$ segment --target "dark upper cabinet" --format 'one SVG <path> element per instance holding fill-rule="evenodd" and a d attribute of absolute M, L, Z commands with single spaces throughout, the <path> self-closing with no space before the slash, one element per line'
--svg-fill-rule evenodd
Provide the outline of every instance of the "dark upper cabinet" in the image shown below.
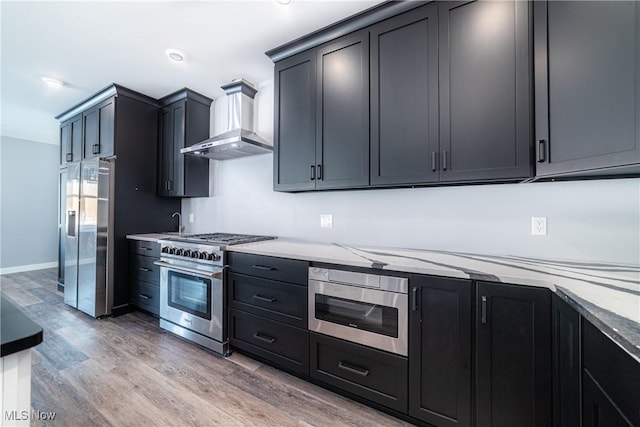
<path fill-rule="evenodd" d="M 553 425 L 557 427 L 578 427 L 582 425 L 580 420 L 581 414 L 581 357 L 580 346 L 581 338 L 580 315 L 558 296 L 553 295 L 552 300 L 552 353 L 553 375 Z"/>
<path fill-rule="evenodd" d="M 115 155 L 114 148 L 115 122 L 116 98 L 115 96 L 82 113 L 83 157 L 84 161 L 90 159 L 97 157 L 103 158 Z"/>
<path fill-rule="evenodd" d="M 476 349 L 475 414 L 477 427 L 524 426 L 534 426 L 547 427 L 552 425 L 551 398 L 551 318 L 550 293 L 548 289 L 482 282 L 478 282 L 476 300 Z"/>
<path fill-rule="evenodd" d="M 179 150 L 209 138 L 210 111 L 211 99 L 188 89 L 183 89 L 161 99 L 159 146 L 158 173 L 158 195 L 174 197 L 207 197 L 209 193 L 209 159 L 200 157 L 181 154 Z"/>
<path fill-rule="evenodd" d="M 282 191 L 293 190 L 309 190 L 315 188 L 316 140 L 315 130 L 316 110 L 316 51 L 312 50 L 298 54 L 275 64 L 274 96 L 275 100 L 274 118 L 275 122 L 274 143 L 274 189 Z"/>
<path fill-rule="evenodd" d="M 425 183 L 437 181 L 439 177 L 437 169 L 438 135 L 438 4 L 431 3 L 382 22 L 370 27 L 370 97 L 371 103 L 370 112 L 371 128 L 370 135 L 371 153 L 370 180 L 372 185 Z"/>
<path fill-rule="evenodd" d="M 412 275 L 410 279 L 412 302 L 412 310 L 410 316 L 409 363 L 409 415 L 435 426 L 471 426 L 471 341 L 472 311 L 471 306 L 472 282 L 468 280 Z"/>
<path fill-rule="evenodd" d="M 316 161 L 315 179 L 317 188 L 350 188 L 369 185 L 369 47 L 367 31 L 361 31 L 351 35 L 345 36 L 318 48 L 317 57 Z"/>
<path fill-rule="evenodd" d="M 82 116 L 79 115 L 62 123 L 60 130 L 60 165 L 81 160 L 82 152 Z"/>
<path fill-rule="evenodd" d="M 535 24 L 535 71 L 537 176 L 542 177 L 561 175 L 590 175 L 640 172 L 640 35 L 640 3 L 635 1 L 555 1 L 551 2 L 534 2 Z"/>
<path fill-rule="evenodd" d="M 440 144 L 440 181 L 473 181 L 527 178 L 531 176 L 530 85 L 529 34 L 529 2 L 511 1 L 480 1 L 464 2 L 440 2 L 439 7 Z"/>

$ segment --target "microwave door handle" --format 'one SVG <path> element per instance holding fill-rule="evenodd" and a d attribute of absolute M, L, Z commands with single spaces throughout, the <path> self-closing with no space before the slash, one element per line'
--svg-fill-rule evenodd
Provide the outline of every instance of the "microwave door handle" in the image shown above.
<path fill-rule="evenodd" d="M 200 270 L 177 266 L 161 261 L 155 261 L 154 264 L 158 266 L 168 268 L 173 270 L 187 273 L 199 276 L 207 277 L 221 280 L 223 276 L 223 272 L 219 271 L 211 273 L 205 272 Z"/>

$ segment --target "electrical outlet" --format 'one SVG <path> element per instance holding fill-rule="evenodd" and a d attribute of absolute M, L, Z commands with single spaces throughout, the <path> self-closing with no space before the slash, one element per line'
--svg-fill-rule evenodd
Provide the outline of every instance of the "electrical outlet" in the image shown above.
<path fill-rule="evenodd" d="M 320 217 L 320 227 L 323 228 L 333 228 L 333 215 L 331 214 L 321 214 Z"/>
<path fill-rule="evenodd" d="M 193 213 L 189 213 L 189 218 L 188 216 L 189 223 L 194 223 L 194 215 Z"/>
<path fill-rule="evenodd" d="M 545 217 L 532 217 L 531 226 L 531 234 L 534 235 L 541 235 L 546 236 L 547 234 L 547 218 Z"/>

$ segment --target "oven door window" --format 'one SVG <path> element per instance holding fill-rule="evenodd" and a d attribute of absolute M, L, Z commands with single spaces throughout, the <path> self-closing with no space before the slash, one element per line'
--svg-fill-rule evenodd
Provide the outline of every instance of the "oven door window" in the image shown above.
<path fill-rule="evenodd" d="M 194 315 L 211 321 L 211 296 L 212 280 L 207 278 L 200 277 L 169 270 L 168 273 L 168 305 L 174 308 Z"/>
<path fill-rule="evenodd" d="M 315 294 L 315 316 L 317 319 L 376 333 L 397 338 L 398 336 L 398 308 L 391 307 L 320 294 Z"/>

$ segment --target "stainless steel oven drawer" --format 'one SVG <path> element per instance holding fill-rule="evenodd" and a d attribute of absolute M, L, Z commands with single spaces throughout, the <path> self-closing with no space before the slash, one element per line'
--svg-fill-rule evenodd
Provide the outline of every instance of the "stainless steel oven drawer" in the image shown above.
<path fill-rule="evenodd" d="M 277 363 L 296 372 L 308 374 L 309 336 L 308 331 L 233 309 L 230 312 L 230 345 L 242 349 Z"/>
<path fill-rule="evenodd" d="M 407 358 L 319 334 L 310 333 L 310 376 L 329 384 L 369 400 L 407 414 L 408 397 L 407 392 L 408 367 Z"/>

